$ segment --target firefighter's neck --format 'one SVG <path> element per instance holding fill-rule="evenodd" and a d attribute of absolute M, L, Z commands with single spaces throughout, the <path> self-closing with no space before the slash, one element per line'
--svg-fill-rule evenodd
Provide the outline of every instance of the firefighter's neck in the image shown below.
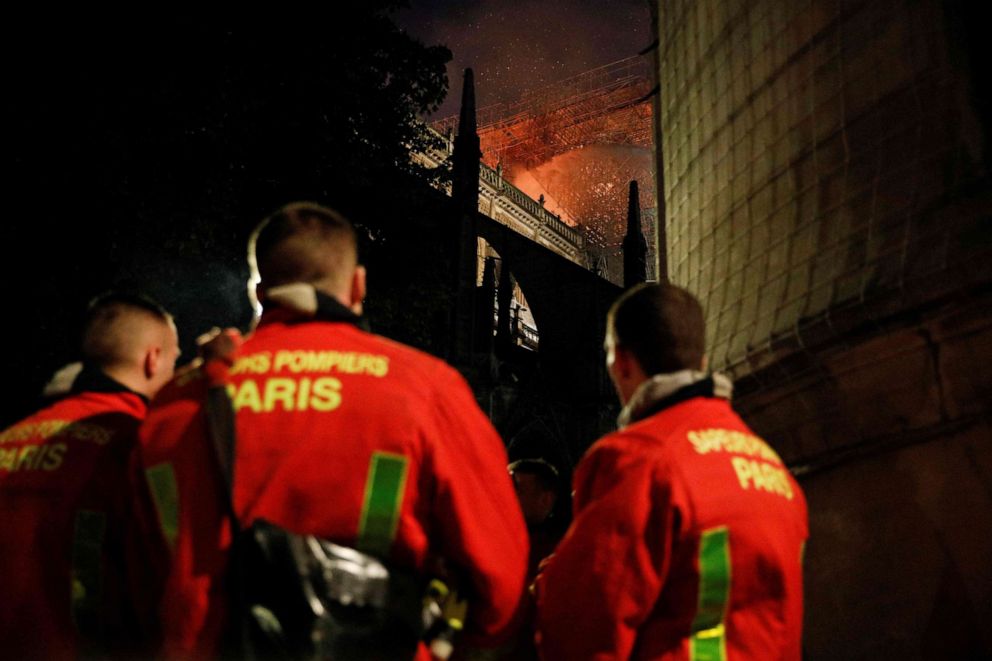
<path fill-rule="evenodd" d="M 259 286 L 256 291 L 256 299 L 261 302 L 263 307 L 270 302 L 310 315 L 316 314 L 318 307 L 318 295 L 333 299 L 356 315 L 361 316 L 363 312 L 363 302 L 365 295 L 365 268 L 359 265 L 345 278 L 340 279 L 329 277 L 309 282 L 293 282 L 266 288 Z"/>
<path fill-rule="evenodd" d="M 130 390 L 143 396 L 149 399 L 153 397 L 157 389 L 154 384 L 154 380 L 146 376 L 144 368 L 133 365 L 114 365 L 99 368 L 105 375 L 124 386 Z"/>

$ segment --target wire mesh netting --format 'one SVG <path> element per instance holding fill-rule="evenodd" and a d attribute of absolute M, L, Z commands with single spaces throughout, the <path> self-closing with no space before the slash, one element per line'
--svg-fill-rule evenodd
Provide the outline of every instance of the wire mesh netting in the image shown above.
<path fill-rule="evenodd" d="M 940 3 L 891 0 L 864 2 L 769 0 L 676 0 L 661 3 L 659 69 L 669 277 L 698 295 L 708 314 L 708 342 L 713 366 L 740 376 L 761 365 L 760 355 L 782 345 L 801 348 L 810 342 L 814 325 L 839 333 L 838 311 L 858 308 L 861 320 L 875 317 L 875 305 L 885 299 L 888 310 L 912 304 L 936 281 L 952 288 L 969 277 L 968 263 L 984 248 L 962 239 L 981 221 L 967 214 L 947 211 L 954 192 L 973 178 L 982 146 L 967 129 L 970 115 L 959 77 L 954 74 Z"/>

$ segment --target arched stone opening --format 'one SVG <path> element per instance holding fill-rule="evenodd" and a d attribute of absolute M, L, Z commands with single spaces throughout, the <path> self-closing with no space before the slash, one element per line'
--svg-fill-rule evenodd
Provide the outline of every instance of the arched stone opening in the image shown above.
<path fill-rule="evenodd" d="M 539 332 L 534 313 L 519 283 L 512 273 L 510 263 L 503 258 L 497 250 L 483 238 L 478 237 L 476 285 L 480 295 L 477 297 L 479 308 L 478 324 L 480 340 L 484 345 L 495 340 L 496 345 L 514 346 L 535 352 L 539 345 Z"/>

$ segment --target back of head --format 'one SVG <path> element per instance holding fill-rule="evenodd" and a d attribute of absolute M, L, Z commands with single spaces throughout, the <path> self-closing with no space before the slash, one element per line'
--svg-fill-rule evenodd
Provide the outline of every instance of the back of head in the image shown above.
<path fill-rule="evenodd" d="M 686 369 L 698 370 L 703 368 L 705 348 L 705 324 L 703 310 L 697 299 L 688 291 L 667 283 L 637 285 L 626 292 L 612 305 L 607 318 L 607 333 L 611 333 L 615 344 L 632 353 L 646 376 L 674 372 Z"/>
<path fill-rule="evenodd" d="M 328 294 L 337 295 L 348 287 L 357 263 L 357 241 L 354 229 L 349 221 L 337 211 L 314 203 L 298 202 L 283 206 L 257 226 L 249 242 L 249 264 L 257 274 L 263 289 L 294 283 L 309 283 Z"/>
<path fill-rule="evenodd" d="M 542 459 L 536 458 L 516 460 L 508 466 L 508 471 L 513 475 L 533 475 L 540 488 L 546 491 L 556 492 L 558 488 L 559 475 L 557 470 L 553 465 Z"/>
<path fill-rule="evenodd" d="M 170 331 L 174 334 L 173 322 L 168 312 L 153 300 L 141 295 L 113 292 L 94 299 L 89 305 L 83 327 L 82 352 L 84 361 L 104 370 L 123 368 L 136 366 L 143 357 L 143 348 L 150 342 L 163 342 L 168 340 Z"/>

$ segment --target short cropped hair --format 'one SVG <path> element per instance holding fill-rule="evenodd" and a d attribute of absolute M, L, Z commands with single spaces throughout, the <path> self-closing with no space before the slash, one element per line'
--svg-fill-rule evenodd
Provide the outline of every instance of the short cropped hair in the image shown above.
<path fill-rule="evenodd" d="M 105 368 L 124 363 L 130 359 L 130 347 L 137 340 L 135 327 L 130 323 L 136 319 L 144 317 L 166 325 L 172 323 L 172 317 L 158 302 L 142 294 L 123 292 L 108 292 L 93 299 L 88 305 L 83 325 L 81 347 L 83 360 L 101 368 Z"/>
<path fill-rule="evenodd" d="M 523 459 L 514 462 L 509 465 L 508 469 L 511 475 L 516 473 L 533 475 L 540 486 L 543 490 L 557 492 L 559 483 L 559 474 L 556 468 L 551 464 L 543 459 L 535 458 Z"/>
<path fill-rule="evenodd" d="M 705 325 L 703 309 L 698 300 L 685 289 L 666 283 L 637 285 L 626 292 L 612 305 L 607 317 L 607 333 L 612 332 L 616 345 L 631 352 L 647 377 L 687 369 L 701 369 L 705 350 Z"/>
<path fill-rule="evenodd" d="M 313 284 L 322 281 L 330 281 L 336 284 L 343 283 L 357 262 L 357 240 L 355 231 L 350 221 L 337 211 L 312 202 L 295 202 L 282 207 L 261 222 L 255 229 L 249 242 L 249 264 L 257 270 L 264 288 L 300 282 Z"/>

